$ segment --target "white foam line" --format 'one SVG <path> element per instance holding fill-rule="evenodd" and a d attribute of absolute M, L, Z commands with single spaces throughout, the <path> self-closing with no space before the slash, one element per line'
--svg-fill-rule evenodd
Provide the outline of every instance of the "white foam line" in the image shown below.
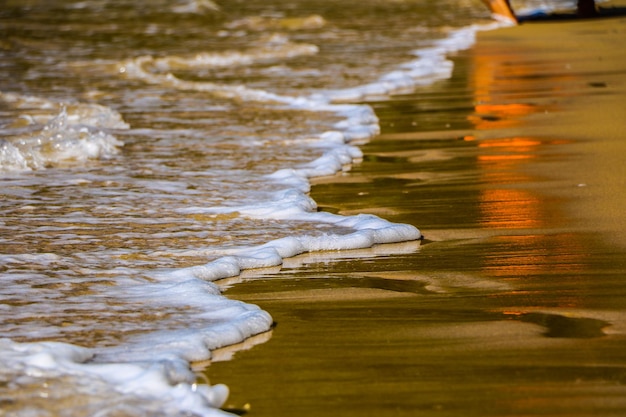
<path fill-rule="evenodd" d="M 383 77 L 376 83 L 360 88 L 302 98 L 283 97 L 260 91 L 234 88 L 227 92 L 234 95 L 244 92 L 237 98 L 281 103 L 297 109 L 316 111 L 332 111 L 344 118 L 334 126 L 336 130 L 320 134 L 316 145 L 327 150 L 322 156 L 311 162 L 298 167 L 282 169 L 268 176 L 268 180 L 284 185 L 285 189 L 269 201 L 253 205 L 230 207 L 192 207 L 181 211 L 185 213 L 239 213 L 243 216 L 264 219 L 268 218 L 312 221 L 355 230 L 345 235 L 334 234 L 318 236 L 292 236 L 274 240 L 255 247 L 229 250 L 226 255 L 206 264 L 155 273 L 155 278 L 163 287 L 159 296 L 181 298 L 192 305 L 203 302 L 200 297 L 196 299 L 192 295 L 215 290 L 210 288 L 198 289 L 213 281 L 240 275 L 243 270 L 281 265 L 286 259 L 308 252 L 331 251 L 369 248 L 377 244 L 403 242 L 421 238 L 420 231 L 412 225 L 392 223 L 373 215 L 342 216 L 325 212 L 317 212 L 316 204 L 308 195 L 311 178 L 335 174 L 362 156 L 361 150 L 350 144 L 357 140 L 368 139 L 379 133 L 378 119 L 369 105 L 337 104 L 336 101 L 345 101 L 349 95 L 352 100 L 361 100 L 369 94 L 383 92 L 387 94 L 450 76 L 453 64 L 446 59 L 446 54 L 470 47 L 474 43 L 476 31 L 493 29 L 503 24 L 497 22 L 489 25 L 475 25 L 452 32 L 449 37 L 436 43 L 433 48 L 416 52 L 418 59 Z M 171 355 L 170 363 L 176 363 L 175 357 L 198 360 L 209 354 L 215 340 L 221 340 L 221 344 L 234 343 L 254 333 L 269 329 L 271 325 L 271 317 L 266 313 L 242 303 L 231 307 L 237 309 L 240 322 L 202 331 L 192 329 L 187 332 L 158 333 L 154 341 L 165 356 Z M 168 81 L 175 87 L 190 88 L 194 86 L 173 78 Z M 147 335 L 137 339 L 148 349 L 155 335 Z M 218 394 L 210 394 L 216 387 L 205 387 L 209 392 L 205 397 Z M 439 66 L 433 75 L 428 71 Z M 207 89 L 212 90 L 214 85 L 206 85 Z M 213 337 L 214 330 L 220 332 Z M 211 320 L 209 312 L 206 319 Z"/>
<path fill-rule="evenodd" d="M 453 62 L 447 60 L 446 55 L 473 46 L 477 31 L 492 30 L 505 25 L 499 21 L 486 24 L 469 26 L 451 32 L 447 38 L 435 42 L 433 46 L 414 52 L 420 58 L 404 65 L 403 69 L 381 77 L 382 82 L 333 93 L 322 93 L 306 98 L 281 98 L 295 108 L 316 111 L 332 111 L 343 116 L 343 120 L 334 125 L 338 130 L 325 132 L 319 136 L 318 145 L 330 149 L 316 160 L 299 167 L 282 169 L 268 176 L 272 180 L 288 187 L 269 201 L 255 205 L 228 207 L 191 207 L 181 210 L 182 213 L 238 213 L 249 218 L 315 221 L 353 229 L 355 231 L 345 235 L 303 236 L 278 239 L 257 247 L 227 251 L 228 255 L 206 264 L 172 271 L 171 276 L 179 280 L 196 278 L 211 281 L 237 276 L 245 269 L 268 267 L 281 265 L 284 259 L 308 252 L 334 250 L 364 249 L 377 244 L 402 242 L 421 238 L 421 232 L 413 225 L 392 223 L 372 215 L 342 216 L 329 213 L 317 212 L 317 205 L 308 195 L 311 178 L 335 174 L 362 156 L 361 150 L 349 144 L 356 139 L 368 139 L 379 133 L 380 128 L 376 116 L 370 106 L 354 104 L 333 104 L 334 100 L 361 99 L 374 91 L 387 93 L 450 76 Z"/>
<path fill-rule="evenodd" d="M 369 106 L 330 104 L 335 101 L 360 100 L 370 94 L 389 93 L 449 74 L 452 65 L 445 62 L 445 54 L 471 46 L 475 32 L 488 28 L 475 26 L 453 32 L 448 39 L 439 42 L 431 49 L 418 52 L 417 60 L 367 86 L 331 94 L 298 99 L 278 96 L 265 92 L 234 87 L 226 89 L 212 84 L 200 86 L 203 91 L 221 91 L 229 97 L 279 103 L 297 108 L 318 111 L 334 111 L 345 118 L 334 127 L 338 130 L 320 134 L 318 144 L 328 150 L 325 154 L 308 164 L 275 172 L 267 178 L 287 187 L 270 202 L 250 206 L 207 208 L 190 208 L 184 212 L 238 212 L 248 217 L 306 220 L 326 223 L 355 230 L 345 235 L 294 236 L 277 239 L 256 247 L 236 250 L 212 262 L 202 265 L 155 273 L 156 282 L 128 289 L 127 298 L 139 297 L 157 305 L 183 304 L 196 310 L 189 313 L 191 318 L 201 318 L 206 326 L 176 331 L 162 331 L 132 338 L 130 344 L 106 349 L 87 349 L 59 343 L 17 343 L 0 338 L 0 364 L 7 373 L 26 378 L 75 378 L 74 387 L 87 387 L 91 396 L 101 398 L 100 410 L 90 410 L 92 415 L 114 411 L 115 399 L 130 394 L 143 404 L 157 403 L 159 415 L 184 412 L 206 417 L 226 415 L 219 409 L 229 393 L 224 385 L 195 385 L 189 366 L 190 361 L 208 359 L 213 349 L 238 342 L 270 328 L 272 321 L 269 315 L 257 307 L 222 297 L 214 284 L 206 282 L 238 275 L 245 269 L 279 265 L 286 259 L 305 252 L 366 248 L 378 244 L 412 240 L 420 237 L 420 231 L 411 225 L 395 224 L 372 215 L 343 216 L 317 211 L 315 202 L 307 195 L 312 177 L 334 174 L 362 156 L 359 149 L 351 145 L 351 141 L 370 138 L 379 132 L 378 120 Z M 197 88 L 197 84 L 184 82 L 172 76 L 156 76 L 145 80 L 176 88 Z M 141 66 L 141 58 L 126 66 L 124 71 L 132 71 Z M 432 78 L 427 71 L 435 65 L 443 66 Z M 206 308 L 208 296 L 214 309 Z"/>

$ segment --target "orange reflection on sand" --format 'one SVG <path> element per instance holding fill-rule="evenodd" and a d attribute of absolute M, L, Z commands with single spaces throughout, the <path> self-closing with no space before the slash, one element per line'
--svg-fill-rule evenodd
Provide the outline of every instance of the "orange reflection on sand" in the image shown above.
<path fill-rule="evenodd" d="M 480 130 L 510 128 L 520 124 L 523 117 L 538 111 L 535 105 L 519 102 L 515 98 L 515 90 L 522 89 L 521 82 L 529 72 L 524 66 L 508 65 L 498 65 L 507 62 L 508 51 L 502 51 L 493 55 L 484 55 L 478 54 L 474 56 L 473 86 L 475 99 L 474 114 L 469 116 L 469 120 L 474 124 L 475 128 Z"/>
<path fill-rule="evenodd" d="M 531 138 L 517 137 L 511 138 L 503 138 L 492 140 L 487 140 L 477 143 L 478 148 L 493 149 L 493 153 L 478 155 L 479 162 L 504 161 L 502 162 L 530 159 L 535 158 L 534 149 L 542 144 L 540 140 Z M 465 136 L 464 141 L 471 141 L 476 140 L 474 136 Z"/>
<path fill-rule="evenodd" d="M 582 288 L 585 284 L 579 277 L 578 272 L 586 270 L 586 259 L 584 245 L 576 236 L 569 234 L 546 235 L 538 233 L 536 234 L 502 236 L 498 238 L 500 247 L 502 251 L 489 257 L 481 269 L 490 276 L 508 279 L 510 283 L 514 281 L 518 281 L 515 292 L 528 291 L 538 296 L 547 291 L 552 291 L 551 296 L 558 300 L 558 305 L 565 307 L 579 307 L 584 305 L 579 293 L 569 291 L 571 286 L 556 287 L 550 284 L 550 276 L 558 275 L 560 282 L 564 282 L 563 275 L 570 275 L 570 286 L 574 281 L 577 288 Z"/>
<path fill-rule="evenodd" d="M 500 237 L 505 249 L 503 256 L 488 257 L 483 269 L 493 276 L 510 277 L 521 277 L 551 274 L 555 269 L 561 272 L 581 270 L 584 266 L 579 254 L 584 253 L 581 247 L 582 243 L 575 236 L 562 234 L 546 235 L 538 230 L 554 228 L 559 219 L 554 213 L 555 207 L 553 202 L 547 201 L 542 194 L 535 192 L 524 184 L 536 182 L 538 180 L 527 173 L 529 162 L 539 157 L 539 151 L 542 146 L 557 144 L 562 141 L 543 141 L 535 138 L 521 137 L 514 137 L 491 140 L 477 141 L 478 154 L 477 164 L 484 186 L 479 195 L 479 222 L 482 227 L 501 230 L 526 229 L 518 234 Z M 571 307 L 577 305 L 577 300 L 561 300 Z"/>
<path fill-rule="evenodd" d="M 523 137 L 511 137 L 477 142 L 478 150 L 485 150 L 477 155 L 478 167 L 488 188 L 482 190 L 479 197 L 480 201 L 479 206 L 481 214 L 480 222 L 484 227 L 495 228 L 535 228 L 542 227 L 541 202 L 537 196 L 526 190 L 511 187 L 508 185 L 525 180 L 530 180 L 520 169 L 526 161 L 537 157 L 536 149 L 543 144 L 539 139 Z"/>
<path fill-rule="evenodd" d="M 536 106 L 519 103 L 511 103 L 509 104 L 479 104 L 475 105 L 475 113 L 467 118 L 474 124 L 476 128 L 481 130 L 501 128 L 510 128 L 521 124 L 520 117 L 537 112 Z"/>
<path fill-rule="evenodd" d="M 480 200 L 480 209 L 481 217 L 480 222 L 482 226 L 490 228 L 517 229 L 522 228 L 537 228 L 542 226 L 540 207 L 540 200 L 529 193 L 522 190 L 496 188 L 498 189 L 489 189 L 481 191 Z"/>
<path fill-rule="evenodd" d="M 557 145 L 566 141 L 541 139 L 533 137 L 510 135 L 514 126 L 516 130 L 529 120 L 528 116 L 545 110 L 545 106 L 522 102 L 529 92 L 537 92 L 543 96 L 547 94 L 561 94 L 557 91 L 559 83 L 548 75 L 539 73 L 535 62 L 522 59 L 527 52 L 515 50 L 490 50 L 475 53 L 473 63 L 474 113 L 468 117 L 476 130 L 492 131 L 483 136 L 491 139 L 478 139 L 474 136 L 466 136 L 463 140 L 475 142 L 477 150 L 476 160 L 482 186 L 479 196 L 479 223 L 485 228 L 505 230 L 520 230 L 514 233 L 501 235 L 498 239 L 499 252 L 485 258 L 484 269 L 489 275 L 516 279 L 526 277 L 550 275 L 556 270 L 562 272 L 584 269 L 581 257 L 583 243 L 575 236 L 560 233 L 546 234 L 540 231 L 553 228 L 561 218 L 555 212 L 559 207 L 534 188 L 526 185 L 535 183 L 539 180 L 530 174 L 529 164 L 541 157 L 543 147 Z M 579 304 L 579 300 L 562 298 L 562 302 L 569 305 Z M 504 129 L 501 137 L 493 139 L 499 129 Z"/>
<path fill-rule="evenodd" d="M 530 159 L 534 157 L 531 155 L 482 155 L 484 156 L 479 156 L 479 160 L 482 161 L 488 162 L 489 161 L 510 161 Z"/>
<path fill-rule="evenodd" d="M 537 157 L 537 150 L 543 143 L 538 139 L 527 137 L 505 137 L 494 139 L 476 141 L 479 151 L 477 159 L 483 182 L 487 185 L 481 192 L 479 205 L 481 216 L 480 222 L 484 227 L 508 229 L 537 228 L 542 226 L 541 200 L 530 192 L 510 185 L 520 181 L 520 177 L 525 177 L 521 168 L 528 161 Z M 493 54 L 474 54 L 473 84 L 475 101 L 475 113 L 468 118 L 477 130 L 489 130 L 507 128 L 520 124 L 525 116 L 538 111 L 537 106 L 516 101 L 515 92 L 521 89 L 529 69 L 522 66 L 501 64 L 508 62 L 509 51 L 489 51 Z M 471 136 L 464 140 L 475 140 Z"/>
<path fill-rule="evenodd" d="M 525 152 L 533 150 L 537 146 L 541 145 L 541 141 L 537 139 L 520 137 L 516 137 L 512 138 L 508 138 L 484 141 L 477 145 L 481 148 L 503 148 L 520 152 Z"/>

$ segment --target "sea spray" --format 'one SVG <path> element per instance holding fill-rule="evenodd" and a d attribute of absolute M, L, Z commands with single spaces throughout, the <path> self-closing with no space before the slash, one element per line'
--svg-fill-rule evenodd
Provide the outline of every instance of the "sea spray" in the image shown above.
<path fill-rule="evenodd" d="M 5 138 L 0 140 L 0 171 L 19 171 L 43 169 L 47 167 L 81 163 L 91 159 L 103 159 L 110 158 L 119 153 L 119 148 L 124 144 L 108 131 L 115 129 L 129 129 L 128 124 L 124 122 L 120 114 L 111 109 L 101 105 L 84 103 L 56 103 L 39 97 L 23 96 L 11 93 L 0 93 L 0 100 L 19 111 L 18 115 L 9 125 Z"/>

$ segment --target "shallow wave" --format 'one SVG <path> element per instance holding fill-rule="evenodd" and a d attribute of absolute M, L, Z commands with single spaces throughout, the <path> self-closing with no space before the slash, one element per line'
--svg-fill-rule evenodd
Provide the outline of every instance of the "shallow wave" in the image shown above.
<path fill-rule="evenodd" d="M 174 69 L 216 68 L 238 66 L 247 66 L 272 62 L 299 57 L 317 54 L 320 49 L 315 45 L 290 42 L 286 37 L 275 34 L 268 39 L 263 46 L 256 49 L 242 52 L 235 51 L 220 53 L 199 53 L 190 57 L 172 56 L 152 59 L 150 63 L 143 61 L 142 66 L 150 65 L 160 71 L 168 71 Z M 120 67 L 120 73 L 124 71 Z"/>
<path fill-rule="evenodd" d="M 450 31 L 447 37 L 434 42 L 432 46 L 414 51 L 416 59 L 404 63 L 394 70 L 369 83 L 351 88 L 318 91 L 307 97 L 291 97 L 256 89 L 252 89 L 240 84 L 228 85 L 223 83 L 206 81 L 189 81 L 176 76 L 172 71 L 176 69 L 213 69 L 238 66 L 247 67 L 270 62 L 279 62 L 286 59 L 317 54 L 320 50 L 316 45 L 293 43 L 283 35 L 272 35 L 260 48 L 242 52 L 235 51 L 220 53 L 200 53 L 190 57 L 172 56 L 160 58 L 149 56 L 143 56 L 131 59 L 118 65 L 118 72 L 129 78 L 176 89 L 211 93 L 218 97 L 229 99 L 275 103 L 291 104 L 298 108 L 308 108 L 312 110 L 333 110 L 326 108 L 319 108 L 319 104 L 338 103 L 353 103 L 413 91 L 417 86 L 429 85 L 435 81 L 450 78 L 454 64 L 447 58 L 448 54 L 469 48 L 475 41 L 476 32 L 490 30 L 510 24 L 506 22 L 492 22 L 485 24 L 478 24 Z M 234 27 L 251 25 L 250 21 L 246 20 L 240 23 L 233 23 Z"/>
<path fill-rule="evenodd" d="M 299 30 L 303 30 L 320 29 L 326 26 L 326 21 L 321 15 L 310 15 L 303 17 L 293 17 L 289 18 L 281 17 L 255 16 L 233 21 L 225 26 L 229 29 L 244 29 L 256 31 L 275 30 L 288 30 L 292 31 Z"/>
<path fill-rule="evenodd" d="M 317 53 L 316 47 L 285 42 L 273 49 L 254 53 L 199 54 L 189 57 L 173 56 L 162 58 L 147 56 L 131 59 L 121 64 L 117 70 L 128 78 L 170 89 L 178 89 L 205 92 L 231 100 L 254 101 L 293 109 L 334 113 L 338 120 L 333 128 L 312 138 L 312 145 L 324 151 L 323 155 L 313 161 L 269 174 L 264 179 L 276 189 L 267 201 L 206 207 L 194 206 L 179 210 L 181 214 L 229 215 L 257 219 L 302 220 L 333 225 L 346 231 L 342 234 L 302 235 L 276 239 L 258 246 L 222 250 L 212 262 L 182 268 L 154 269 L 144 277 L 135 277 L 133 271 L 118 267 L 106 272 L 115 275 L 115 282 L 97 281 L 83 287 L 80 283 L 64 282 L 47 288 L 37 307 L 28 306 L 24 314 L 49 311 L 46 297 L 56 297 L 55 288 L 79 299 L 80 311 L 66 314 L 94 313 L 103 320 L 114 318 L 119 331 L 128 333 L 121 344 L 113 342 L 89 349 L 55 343 L 21 343 L 0 339 L 0 386 L 21 393 L 20 403 L 29 403 L 30 407 L 15 408 L 15 416 L 50 410 L 50 415 L 75 415 L 84 410 L 84 414 L 163 415 L 190 413 L 206 416 L 223 414 L 218 410 L 228 394 L 222 385 L 196 384 L 188 363 L 209 359 L 213 350 L 236 343 L 271 329 L 272 316 L 256 307 L 222 297 L 217 287 L 209 281 L 236 276 L 246 269 L 280 265 L 285 259 L 308 252 L 365 248 L 378 244 L 415 240 L 421 235 L 414 226 L 394 224 L 372 215 L 344 216 L 317 212 L 315 204 L 307 195 L 311 178 L 337 173 L 362 156 L 355 143 L 372 138 L 379 130 L 378 120 L 370 107 L 357 104 L 337 104 L 341 102 L 356 102 L 372 96 L 394 94 L 450 75 L 451 65 L 444 55 L 471 45 L 473 33 L 486 27 L 474 27 L 455 32 L 431 49 L 418 51 L 417 59 L 367 85 L 345 90 L 321 91 L 309 97 L 291 97 L 237 85 L 230 86 L 216 82 L 185 80 L 173 73 L 178 70 L 217 68 L 229 65 L 249 65 Z M 30 104 L 24 97 L 13 105 L 47 110 L 9 127 L 17 138 L 6 142 L 20 152 L 10 155 L 11 169 L 33 169 L 91 158 L 113 157 L 121 144 L 105 129 L 125 129 L 126 124 L 104 108 L 86 106 L 94 111 L 91 116 L 42 101 Z M 164 327 L 157 331 L 134 326 L 142 321 L 143 314 L 179 316 L 161 321 Z M 65 262 L 59 256 L 42 254 L 36 261 L 43 266 Z M 73 390 L 80 386 L 80 397 L 89 397 L 89 403 L 76 405 Z M 5 257 L 8 263 L 30 262 L 27 256 Z M 26 285 L 27 277 L 14 274 L 15 288 Z M 66 330 L 77 332 L 86 331 L 67 319 Z M 41 400 L 56 395 L 55 406 Z M 7 308 L 20 312 L 20 300 Z M 92 273 L 87 267 L 77 271 L 80 276 Z M 26 153 L 16 146 L 22 143 L 30 150 Z"/>
<path fill-rule="evenodd" d="M 170 71 L 184 69 L 217 69 L 227 67 L 249 67 L 255 65 L 281 61 L 292 58 L 317 54 L 320 49 L 314 45 L 290 42 L 286 37 L 279 35 L 273 35 L 253 50 L 243 51 L 234 51 L 219 53 L 198 53 L 191 56 L 170 56 L 158 58 L 150 56 L 143 56 L 131 59 L 118 65 L 118 72 L 128 78 L 140 80 L 149 84 L 156 84 L 164 87 L 210 93 L 219 98 L 251 100 L 266 102 L 284 102 L 285 98 L 266 91 L 248 88 L 241 84 L 231 85 L 217 82 L 184 80 Z"/>

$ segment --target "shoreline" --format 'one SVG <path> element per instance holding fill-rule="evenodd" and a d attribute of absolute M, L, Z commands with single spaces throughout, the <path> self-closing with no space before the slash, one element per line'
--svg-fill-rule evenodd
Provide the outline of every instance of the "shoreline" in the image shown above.
<path fill-rule="evenodd" d="M 626 127 L 618 116 L 625 103 L 626 62 L 615 44 L 626 31 L 626 17 L 581 21 L 533 23 L 481 33 L 473 49 L 456 54 L 453 78 L 386 101 L 370 103 L 382 121 L 382 134 L 363 147 L 364 159 L 347 173 L 314 181 L 312 196 L 323 210 L 342 214 L 373 213 L 393 222 L 414 224 L 427 238 L 413 245 L 302 255 L 288 261 L 279 269 L 250 272 L 224 293 L 230 297 L 257 304 L 272 315 L 278 323 L 269 340 L 249 350 L 238 351 L 232 361 L 212 363 L 204 373 L 214 382 L 226 383 L 231 389 L 230 408 L 248 409 L 251 416 L 302 415 L 306 416 L 401 415 L 498 416 L 532 414 L 572 416 L 626 412 L 623 381 L 626 304 L 624 241 L 626 218 L 620 211 L 624 198 L 621 137 L 626 134 Z"/>

